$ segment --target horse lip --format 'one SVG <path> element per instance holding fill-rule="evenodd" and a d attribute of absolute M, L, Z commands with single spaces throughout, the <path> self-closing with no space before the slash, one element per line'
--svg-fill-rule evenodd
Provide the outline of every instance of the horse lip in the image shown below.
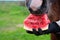
<path fill-rule="evenodd" d="M 30 14 L 38 16 L 43 14 L 45 13 L 38 13 L 40 14 L 34 13 L 32 13 Z"/>

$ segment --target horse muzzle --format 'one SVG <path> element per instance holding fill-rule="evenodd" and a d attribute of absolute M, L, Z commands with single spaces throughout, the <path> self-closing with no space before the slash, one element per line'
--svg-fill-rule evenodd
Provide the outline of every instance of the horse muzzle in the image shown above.
<path fill-rule="evenodd" d="M 39 4 L 38 2 L 36 3 L 36 0 L 35 0 L 35 2 L 32 3 L 33 0 L 32 1 L 29 1 L 29 4 L 27 6 L 31 14 L 40 15 L 40 14 L 47 13 L 48 12 L 47 0 L 40 0 Z M 37 4 L 37 5 L 36 5 Z"/>
<path fill-rule="evenodd" d="M 30 13 L 32 14 L 39 15 L 44 13 L 48 13 L 48 10 L 46 6 L 42 6 L 41 8 L 35 8 L 34 10 L 31 8 L 29 8 Z"/>

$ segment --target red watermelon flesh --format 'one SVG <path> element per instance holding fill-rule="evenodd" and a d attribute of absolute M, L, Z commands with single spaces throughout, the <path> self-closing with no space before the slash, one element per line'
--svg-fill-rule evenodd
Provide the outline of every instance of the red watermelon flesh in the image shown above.
<path fill-rule="evenodd" d="M 37 30 L 39 29 L 37 28 L 42 28 L 40 29 L 46 28 L 46 26 L 50 23 L 50 19 L 49 21 L 47 14 L 37 15 L 30 14 L 24 21 L 24 27 L 27 31 L 28 30 L 32 31 L 33 28 Z"/>

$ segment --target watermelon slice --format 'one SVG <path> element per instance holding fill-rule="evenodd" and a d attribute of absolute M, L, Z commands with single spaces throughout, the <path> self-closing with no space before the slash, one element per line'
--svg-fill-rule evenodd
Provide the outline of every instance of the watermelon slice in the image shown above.
<path fill-rule="evenodd" d="M 37 30 L 37 32 L 39 27 L 41 29 L 44 30 L 48 29 L 48 24 L 49 26 L 50 20 L 48 18 L 47 14 L 37 15 L 30 14 L 24 21 L 24 29 L 31 31 L 32 31 L 33 28 Z"/>

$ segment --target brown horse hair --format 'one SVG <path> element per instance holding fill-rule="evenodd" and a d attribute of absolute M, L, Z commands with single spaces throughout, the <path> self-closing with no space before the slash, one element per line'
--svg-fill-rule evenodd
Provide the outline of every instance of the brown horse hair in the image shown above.
<path fill-rule="evenodd" d="M 60 20 L 60 12 L 59 14 L 60 9 L 60 5 L 59 2 L 60 4 L 59 0 L 55 0 L 57 1 L 53 2 L 49 10 L 48 15 L 48 16 L 51 21 L 51 22 Z"/>

